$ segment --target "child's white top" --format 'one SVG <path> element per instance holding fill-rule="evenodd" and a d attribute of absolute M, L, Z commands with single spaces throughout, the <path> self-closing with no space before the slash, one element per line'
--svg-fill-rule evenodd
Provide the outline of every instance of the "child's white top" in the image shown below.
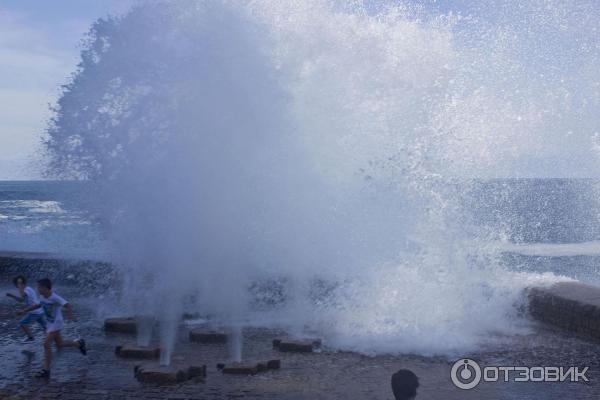
<path fill-rule="evenodd" d="M 67 304 L 68 302 L 57 294 L 53 292 L 48 298 L 40 295 L 40 304 L 42 307 L 48 323 L 47 326 L 47 332 L 51 332 L 60 330 L 64 325 L 64 321 L 61 310 L 63 306 Z"/>
<path fill-rule="evenodd" d="M 26 287 L 24 290 L 23 297 L 24 303 L 26 307 L 29 307 L 40 304 L 39 301 L 38 296 L 34 289 L 30 287 Z M 39 308 L 32 311 L 30 311 L 30 313 L 35 314 L 42 314 L 44 311 L 40 308 Z"/>

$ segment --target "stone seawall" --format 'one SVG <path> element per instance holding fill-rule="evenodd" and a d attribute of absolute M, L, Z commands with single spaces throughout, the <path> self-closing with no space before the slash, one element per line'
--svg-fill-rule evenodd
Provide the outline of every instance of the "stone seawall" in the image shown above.
<path fill-rule="evenodd" d="M 532 288 L 528 289 L 529 309 L 531 316 L 538 320 L 555 326 L 587 337 L 591 339 L 600 341 L 600 287 L 593 286 L 577 282 L 561 282 L 546 288 Z"/>

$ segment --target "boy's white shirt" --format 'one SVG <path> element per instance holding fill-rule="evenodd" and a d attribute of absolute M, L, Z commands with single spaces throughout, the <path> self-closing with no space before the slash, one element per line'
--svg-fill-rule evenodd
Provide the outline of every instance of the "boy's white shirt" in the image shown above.
<path fill-rule="evenodd" d="M 26 287 L 23 293 L 23 297 L 24 303 L 27 308 L 30 307 L 40 304 L 38 296 L 34 289 L 30 287 Z M 34 314 L 43 314 L 44 312 L 42 308 L 38 308 L 29 312 L 29 313 Z"/>
<path fill-rule="evenodd" d="M 47 332 L 52 332 L 61 330 L 64 325 L 64 320 L 62 314 L 62 307 L 68 303 L 67 301 L 58 295 L 54 292 L 47 298 L 40 295 L 40 305 L 42 306 L 47 322 Z"/>

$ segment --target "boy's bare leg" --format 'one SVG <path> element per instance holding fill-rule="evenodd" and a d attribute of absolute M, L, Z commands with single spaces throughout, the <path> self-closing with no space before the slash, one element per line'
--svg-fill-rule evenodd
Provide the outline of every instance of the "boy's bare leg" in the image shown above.
<path fill-rule="evenodd" d="M 29 338 L 33 338 L 33 336 L 28 326 L 24 325 L 20 325 L 20 326 L 22 330 L 27 336 Z"/>
<path fill-rule="evenodd" d="M 56 339 L 58 335 L 60 338 L 60 334 L 59 330 L 54 332 L 48 332 L 44 341 L 44 357 L 43 368 L 49 371 L 52 360 L 52 344 Z"/>
<path fill-rule="evenodd" d="M 68 340 L 63 340 L 62 335 L 61 337 L 60 331 L 56 331 L 57 335 L 56 334 L 54 341 L 55 339 L 56 344 L 59 349 L 65 347 L 80 347 L 80 343 L 76 341 Z"/>

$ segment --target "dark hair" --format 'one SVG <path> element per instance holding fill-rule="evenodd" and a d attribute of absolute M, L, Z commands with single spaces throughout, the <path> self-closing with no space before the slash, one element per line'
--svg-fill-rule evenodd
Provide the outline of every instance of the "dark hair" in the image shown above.
<path fill-rule="evenodd" d="M 13 279 L 13 283 L 16 287 L 19 280 L 24 284 L 26 284 L 26 278 L 24 276 L 20 275 L 19 275 L 14 278 Z"/>
<path fill-rule="evenodd" d="M 415 397 L 417 393 L 416 390 L 419 386 L 418 378 L 411 370 L 401 369 L 393 374 L 391 380 L 391 384 L 394 395 L 397 400 L 407 399 Z"/>
<path fill-rule="evenodd" d="M 39 285 L 48 289 L 52 289 L 52 284 L 51 280 L 47 278 L 44 278 L 37 281 L 38 285 Z"/>

